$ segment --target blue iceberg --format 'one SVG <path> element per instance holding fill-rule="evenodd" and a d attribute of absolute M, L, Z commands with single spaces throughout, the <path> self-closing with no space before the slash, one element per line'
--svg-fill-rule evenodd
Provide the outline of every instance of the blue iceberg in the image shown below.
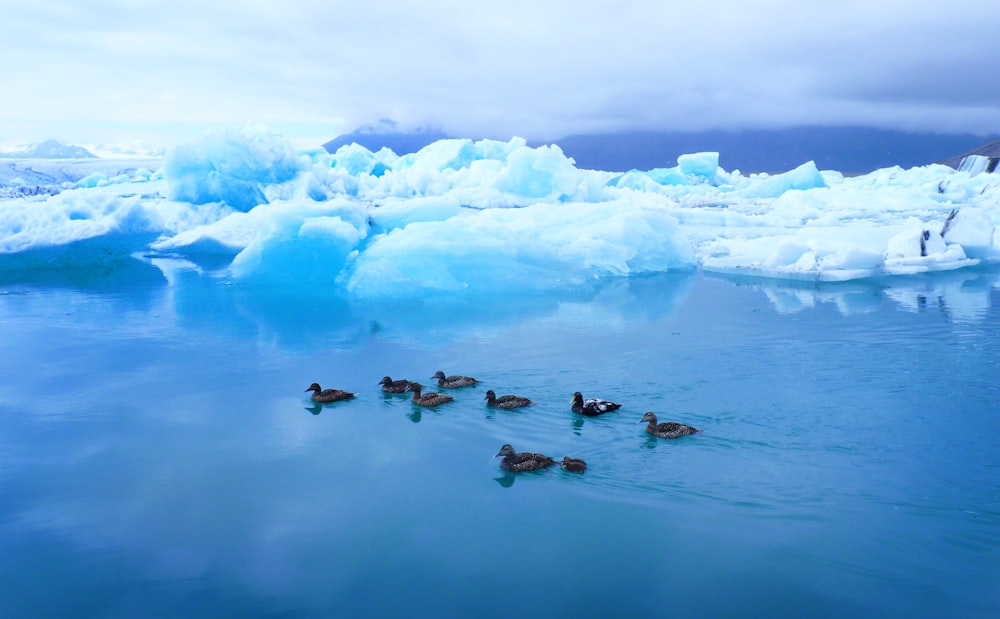
<path fill-rule="evenodd" d="M 329 154 L 319 149 L 297 153 L 286 139 L 259 126 L 236 132 L 215 132 L 169 151 L 160 169 L 102 170 L 93 162 L 75 182 L 64 181 L 29 195 L 23 191 L 24 176 L 2 181 L 9 189 L 0 200 L 0 270 L 77 269 L 126 260 L 180 259 L 212 265 L 205 277 L 226 277 L 236 284 L 317 288 L 354 299 L 403 299 L 429 295 L 543 294 L 548 291 L 586 290 L 602 280 L 695 270 L 791 280 L 841 281 L 966 268 L 999 260 L 1000 187 L 993 174 L 973 174 L 939 165 L 885 169 L 858 178 L 818 169 L 812 161 L 775 175 L 728 172 L 719 165 L 724 153 L 695 153 L 679 156 L 676 166 L 620 174 L 581 169 L 556 146 L 528 147 L 525 141 L 443 139 L 402 158 L 386 148 L 374 153 L 354 143 Z"/>

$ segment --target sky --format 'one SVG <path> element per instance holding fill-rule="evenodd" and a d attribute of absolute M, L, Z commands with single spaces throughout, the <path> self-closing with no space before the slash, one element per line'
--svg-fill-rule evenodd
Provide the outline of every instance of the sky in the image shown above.
<path fill-rule="evenodd" d="M 261 123 L 301 145 L 315 145 L 381 119 L 392 119 L 403 129 L 431 128 L 456 136 L 552 140 L 566 135 L 631 130 L 680 130 L 774 128 L 798 125 L 848 125 L 984 135 L 1000 133 L 1000 80 L 995 77 L 1000 55 L 1000 1 L 974 0 L 958 3 L 922 0 L 759 1 L 711 0 L 678 4 L 656 0 L 605 2 L 515 0 L 493 3 L 441 0 L 363 2 L 332 0 L 170 0 L 5 0 L 0 15 L 0 144 L 25 144 L 50 139 L 76 144 L 139 142 L 164 148 L 197 138 L 207 130 Z"/>

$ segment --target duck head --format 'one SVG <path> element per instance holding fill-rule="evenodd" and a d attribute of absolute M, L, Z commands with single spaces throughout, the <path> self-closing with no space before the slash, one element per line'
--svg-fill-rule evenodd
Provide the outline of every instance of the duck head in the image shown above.
<path fill-rule="evenodd" d="M 319 392 L 322 390 L 319 384 L 317 383 L 313 383 L 304 391 L 309 392 L 307 391 Z"/>
<path fill-rule="evenodd" d="M 649 422 L 647 423 L 657 424 L 657 419 L 656 415 L 652 412 L 646 412 L 640 421 L 640 423 L 644 423 Z"/>
<path fill-rule="evenodd" d="M 378 384 L 385 386 L 389 385 L 393 382 L 391 378 L 392 377 L 386 376 L 381 379 Z"/>
<path fill-rule="evenodd" d="M 446 375 L 442 372 L 444 371 L 438 371 L 430 378 L 433 379 L 440 379 L 442 380 L 446 378 Z"/>
<path fill-rule="evenodd" d="M 511 444 L 504 444 L 499 451 L 493 458 L 503 456 L 505 457 L 512 456 L 516 453 Z"/>
<path fill-rule="evenodd" d="M 573 395 L 570 401 L 575 404 L 578 403 L 582 405 L 583 401 L 583 397 L 581 393 L 582 392 L 576 391 Z"/>
<path fill-rule="evenodd" d="M 496 395 L 494 391 L 492 390 L 487 390 L 485 395 L 484 400 L 494 400 L 496 399 Z"/>

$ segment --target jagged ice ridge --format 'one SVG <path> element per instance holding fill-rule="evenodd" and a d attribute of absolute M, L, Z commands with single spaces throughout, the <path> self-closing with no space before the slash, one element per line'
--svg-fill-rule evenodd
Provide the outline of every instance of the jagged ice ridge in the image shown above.
<path fill-rule="evenodd" d="M 106 176 L 97 171 L 50 192 L 17 191 L 0 194 L 0 250 L 0 270 L 85 269 L 149 256 L 179 257 L 195 265 L 232 259 L 223 275 L 245 285 L 317 286 L 357 299 L 376 299 L 441 294 L 532 293 L 589 287 L 601 279 L 692 269 L 796 280 L 839 281 L 957 269 L 1000 260 L 1000 177 L 932 165 L 909 169 L 887 168 L 857 178 L 819 169 L 810 161 L 780 175 L 745 175 L 720 168 L 718 152 L 681 155 L 674 166 L 622 174 L 580 169 L 555 146 L 531 148 L 520 137 L 507 141 L 447 139 L 401 157 L 386 149 L 374 153 L 358 145 L 344 146 L 331 155 L 320 149 L 297 153 L 285 139 L 260 127 L 214 133 L 168 152 L 161 169 Z M 7 179 L 5 187 L 25 186 L 24 179 Z M 206 276 L 219 277 L 219 270 L 204 269 Z"/>

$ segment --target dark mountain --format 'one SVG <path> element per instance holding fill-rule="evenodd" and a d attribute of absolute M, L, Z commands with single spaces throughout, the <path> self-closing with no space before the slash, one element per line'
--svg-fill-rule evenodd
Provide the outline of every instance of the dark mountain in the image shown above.
<path fill-rule="evenodd" d="M 387 147 L 398 155 L 402 155 L 415 152 L 436 141 L 451 137 L 441 132 L 433 129 L 419 130 L 408 132 L 399 130 L 397 125 L 393 120 L 383 119 L 372 125 L 365 125 L 350 133 L 339 136 L 322 145 L 327 152 L 333 153 L 342 146 L 356 143 L 373 152 L 377 152 L 383 147 Z"/>
<path fill-rule="evenodd" d="M 65 145 L 55 140 L 48 140 L 43 142 L 22 147 L 17 150 L 0 153 L 0 157 L 23 159 L 79 159 L 98 158 L 93 154 L 80 146 Z"/>
<path fill-rule="evenodd" d="M 966 153 L 982 145 L 985 138 L 969 134 L 918 133 L 859 127 L 796 127 L 787 129 L 689 132 L 658 132 L 648 131 L 568 136 L 554 141 L 580 168 L 622 172 L 632 169 L 645 170 L 675 166 L 678 155 L 708 151 L 720 152 L 720 166 L 729 171 L 782 173 L 812 159 L 820 169 L 833 169 L 849 174 L 860 174 L 891 166 L 906 168 L 953 160 L 955 153 Z M 374 152 L 385 145 L 400 155 L 413 152 L 439 139 L 452 137 L 438 131 L 398 132 L 390 120 L 373 127 L 367 126 L 323 144 L 327 151 L 333 152 L 342 145 L 356 142 Z M 528 142 L 536 147 L 540 142 Z"/>
<path fill-rule="evenodd" d="M 791 129 L 693 132 L 637 132 L 612 135 L 592 135 L 570 136 L 557 141 L 567 156 L 573 157 L 580 168 L 620 171 L 675 166 L 678 154 L 713 151 L 720 152 L 720 166 L 729 171 L 738 169 L 744 172 L 783 172 L 812 159 L 820 169 L 833 169 L 849 174 L 857 174 L 897 165 L 904 168 L 930 164 L 981 145 L 985 139 L 981 136 L 917 133 L 858 127 L 796 127 Z"/>

